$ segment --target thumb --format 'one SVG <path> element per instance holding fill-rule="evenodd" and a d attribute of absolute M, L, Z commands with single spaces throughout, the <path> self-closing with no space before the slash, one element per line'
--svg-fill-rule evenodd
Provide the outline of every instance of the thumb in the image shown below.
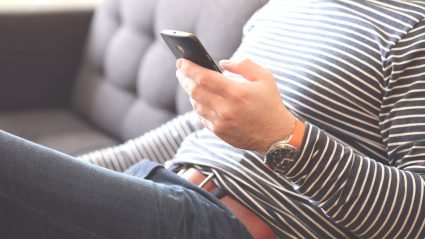
<path fill-rule="evenodd" d="M 254 81 L 259 80 L 264 78 L 264 74 L 270 74 L 267 70 L 258 64 L 247 58 L 243 58 L 245 59 L 237 60 L 222 60 L 219 62 L 221 67 L 225 70 L 235 74 L 241 75 L 241 76 L 250 81 Z"/>

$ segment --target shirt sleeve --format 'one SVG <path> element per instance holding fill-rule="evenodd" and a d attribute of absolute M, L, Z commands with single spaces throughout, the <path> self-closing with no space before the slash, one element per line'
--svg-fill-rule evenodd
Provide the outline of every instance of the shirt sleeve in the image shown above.
<path fill-rule="evenodd" d="M 292 181 L 298 191 L 312 200 L 334 221 L 361 238 L 425 238 L 425 22 L 422 20 L 399 41 L 391 50 L 384 65 L 384 69 L 388 76 L 385 80 L 385 86 L 379 118 L 381 135 L 387 151 L 388 164 L 383 164 L 373 159 L 364 156 L 312 124 L 307 123 L 303 146 L 295 162 L 284 176 Z"/>
<path fill-rule="evenodd" d="M 195 131 L 202 128 L 202 125 L 194 112 L 190 112 L 177 117 L 157 128 L 150 131 L 139 137 L 127 141 L 120 145 L 102 149 L 79 156 L 79 159 L 119 172 L 123 171 L 142 159 L 147 159 L 162 163 L 173 158 L 184 139 L 190 134 Z"/>

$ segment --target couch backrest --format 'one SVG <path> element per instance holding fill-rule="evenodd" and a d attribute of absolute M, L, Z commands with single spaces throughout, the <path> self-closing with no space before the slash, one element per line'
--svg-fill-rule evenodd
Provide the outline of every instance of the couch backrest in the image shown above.
<path fill-rule="evenodd" d="M 118 139 L 125 140 L 139 135 L 169 120 L 177 114 L 191 110 L 188 98 L 179 87 L 175 75 L 175 59 L 160 37 L 159 32 L 164 29 L 174 29 L 196 33 L 215 60 L 228 58 L 236 49 L 240 42 L 244 24 L 254 12 L 264 4 L 266 0 L 104 0 L 95 14 L 78 78 L 76 82 L 73 97 L 73 107 L 75 111 L 87 119 L 94 125 Z"/>

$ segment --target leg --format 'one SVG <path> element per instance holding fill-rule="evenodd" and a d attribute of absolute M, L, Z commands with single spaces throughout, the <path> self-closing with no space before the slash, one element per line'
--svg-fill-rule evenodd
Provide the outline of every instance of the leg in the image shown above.
<path fill-rule="evenodd" d="M 197 193 L 177 186 L 169 186 L 118 173 L 75 160 L 71 157 L 21 139 L 0 131 L 0 235 L 8 238 L 135 238 L 251 238 L 242 225 L 231 215 Z"/>

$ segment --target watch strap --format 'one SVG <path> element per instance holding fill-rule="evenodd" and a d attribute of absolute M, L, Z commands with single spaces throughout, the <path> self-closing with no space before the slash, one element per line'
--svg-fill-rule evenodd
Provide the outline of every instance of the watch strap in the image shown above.
<path fill-rule="evenodd" d="M 288 143 L 294 146 L 295 148 L 300 149 L 302 145 L 304 137 L 305 131 L 305 123 L 297 118 L 296 117 L 295 127 L 294 125 L 294 130 Z"/>

